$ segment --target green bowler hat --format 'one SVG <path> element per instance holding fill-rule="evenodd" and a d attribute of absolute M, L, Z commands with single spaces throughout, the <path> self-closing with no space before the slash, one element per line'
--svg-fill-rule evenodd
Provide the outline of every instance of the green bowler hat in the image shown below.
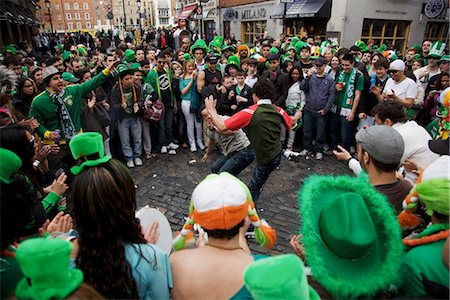
<path fill-rule="evenodd" d="M 0 182 L 4 184 L 10 184 L 11 182 L 11 178 L 14 174 L 18 172 L 18 171 L 22 165 L 22 162 L 20 158 L 13 152 L 7 149 L 1 148 L 0 149 Z"/>
<path fill-rule="evenodd" d="M 300 258 L 293 254 L 287 254 L 285 255 L 278 255 L 263 259 L 258 260 L 249 265 L 244 272 L 244 281 L 245 285 L 255 300 L 291 300 L 289 299 L 315 300 L 320 298 L 316 291 L 308 285 L 307 276 L 304 265 Z"/>
<path fill-rule="evenodd" d="M 16 258 L 25 277 L 18 283 L 16 290 L 16 295 L 18 299 L 33 299 L 37 300 L 56 299 L 64 299 L 75 291 L 83 282 L 83 274 L 80 269 L 69 269 L 72 246 L 70 242 L 59 239 L 54 239 L 32 238 L 24 241 L 20 244 L 16 252 Z"/>
<path fill-rule="evenodd" d="M 346 176 L 312 176 L 306 180 L 303 187 L 299 193 L 299 200 L 301 211 L 303 242 L 308 263 L 315 278 L 336 298 L 372 298 L 377 292 L 388 289 L 390 285 L 398 283 L 403 252 L 403 248 L 401 240 L 401 230 L 393 210 L 385 196 L 377 192 L 370 184 L 367 179 L 362 177 L 354 178 Z"/>
<path fill-rule="evenodd" d="M 71 172 L 75 175 L 77 175 L 81 172 L 87 167 L 92 167 L 108 162 L 112 157 L 105 155 L 102 135 L 97 132 L 88 132 L 79 134 L 72 138 L 69 144 L 70 149 L 73 156 L 75 160 L 84 161 L 78 165 L 71 168 Z"/>

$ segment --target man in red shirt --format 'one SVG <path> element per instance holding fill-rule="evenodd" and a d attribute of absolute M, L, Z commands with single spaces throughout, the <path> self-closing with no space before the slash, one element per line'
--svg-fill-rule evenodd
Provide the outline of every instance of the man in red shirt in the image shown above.
<path fill-rule="evenodd" d="M 253 100 L 256 104 L 235 114 L 228 119 L 224 121 L 218 115 L 216 109 L 216 102 L 218 101 L 211 96 L 205 99 L 205 105 L 218 132 L 234 131 L 242 128 L 247 127 L 250 141 L 255 153 L 257 164 L 249 184 L 248 185 L 254 201 L 258 200 L 263 184 L 266 182 L 271 172 L 279 165 L 281 160 L 280 123 L 284 125 L 289 130 L 293 125 L 295 126 L 300 116 L 298 112 L 292 117 L 287 114 L 283 109 L 273 104 L 274 94 L 275 89 L 273 83 L 269 80 L 259 80 L 254 86 L 252 92 Z"/>

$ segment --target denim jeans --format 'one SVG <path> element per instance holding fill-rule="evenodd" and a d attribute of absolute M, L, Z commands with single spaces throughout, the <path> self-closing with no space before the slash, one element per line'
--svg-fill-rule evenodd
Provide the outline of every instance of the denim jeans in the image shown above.
<path fill-rule="evenodd" d="M 325 141 L 326 135 L 327 117 L 326 115 L 322 115 L 317 112 L 312 112 L 305 109 L 303 116 L 303 126 L 304 134 L 303 138 L 304 144 L 304 148 L 309 151 L 313 151 L 313 139 L 314 129 L 316 132 L 316 136 L 314 149 L 316 153 L 323 153 L 323 148 Z"/>
<path fill-rule="evenodd" d="M 231 153 L 227 156 L 222 155 L 212 164 L 211 168 L 211 172 L 218 174 L 222 172 L 227 172 L 235 176 L 236 176 L 249 165 L 253 162 L 255 155 L 253 150 L 250 145 L 247 148 Z"/>
<path fill-rule="evenodd" d="M 281 151 L 267 164 L 263 166 L 257 164 L 253 172 L 252 177 L 248 186 L 250 191 L 252 195 L 253 201 L 257 201 L 260 195 L 262 187 L 267 180 L 272 171 L 278 167 L 280 163 L 281 159 Z"/>
<path fill-rule="evenodd" d="M 159 140 L 160 146 L 166 146 L 173 142 L 172 131 L 172 126 L 174 118 L 174 109 L 175 108 L 166 106 L 159 122 Z"/>
<path fill-rule="evenodd" d="M 331 143 L 330 147 L 333 149 L 336 148 L 340 141 L 345 149 L 349 150 L 352 142 L 353 121 L 351 122 L 347 121 L 346 117 L 338 115 L 339 114 L 332 113 L 331 120 Z"/>
<path fill-rule="evenodd" d="M 142 153 L 142 130 L 141 123 L 138 117 L 134 117 L 130 118 L 123 118 L 119 123 L 118 128 L 121 144 L 122 151 L 127 162 L 140 157 Z M 131 147 L 130 143 L 130 137 L 132 138 L 133 144 Z"/>

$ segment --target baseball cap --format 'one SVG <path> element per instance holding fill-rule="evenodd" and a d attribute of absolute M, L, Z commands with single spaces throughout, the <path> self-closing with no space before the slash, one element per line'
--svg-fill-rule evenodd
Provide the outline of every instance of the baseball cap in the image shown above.
<path fill-rule="evenodd" d="M 79 79 L 75 77 L 72 73 L 67 72 L 63 72 L 65 73 L 62 73 L 62 78 L 65 82 L 66 81 L 73 83 L 77 83 L 79 80 Z"/>
<path fill-rule="evenodd" d="M 380 162 L 386 164 L 393 164 L 400 163 L 404 150 L 404 142 L 402 136 L 394 129 L 389 126 L 383 125 L 376 125 L 359 131 L 355 137 L 356 141 L 361 145 L 364 150 L 368 152 L 371 157 Z"/>
<path fill-rule="evenodd" d="M 279 54 L 277 53 L 272 53 L 267 57 L 267 61 L 275 60 L 279 60 L 280 58 Z"/>
<path fill-rule="evenodd" d="M 450 155 L 450 148 L 449 141 L 450 139 L 445 139 L 447 140 L 429 140 L 428 143 L 429 147 L 431 151 L 440 155 Z"/>
<path fill-rule="evenodd" d="M 405 69 L 405 65 L 404 61 L 403 61 L 399 59 L 392 61 L 389 68 L 389 70 L 401 71 L 404 71 Z"/>
<path fill-rule="evenodd" d="M 216 62 L 217 64 L 217 58 L 213 53 L 209 53 L 206 57 L 206 59 L 205 57 L 206 62 L 215 64 Z"/>
<path fill-rule="evenodd" d="M 327 63 L 325 58 L 323 57 L 318 57 L 315 61 L 314 63 L 317 65 L 322 66 L 322 65 L 326 65 Z"/>

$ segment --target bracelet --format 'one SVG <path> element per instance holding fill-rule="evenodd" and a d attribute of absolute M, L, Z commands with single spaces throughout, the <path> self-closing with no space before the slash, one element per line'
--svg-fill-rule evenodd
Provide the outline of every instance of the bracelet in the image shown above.
<path fill-rule="evenodd" d="M 351 160 L 355 158 L 351 157 L 350 158 L 346 160 L 346 164 L 348 165 Z"/>

